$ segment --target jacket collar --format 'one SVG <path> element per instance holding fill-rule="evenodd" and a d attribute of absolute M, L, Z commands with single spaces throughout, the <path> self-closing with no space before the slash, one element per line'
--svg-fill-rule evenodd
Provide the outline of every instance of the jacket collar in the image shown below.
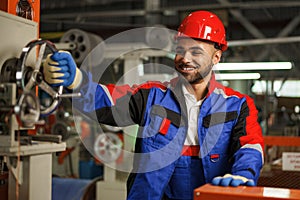
<path fill-rule="evenodd" d="M 206 97 L 210 96 L 210 95 L 215 89 L 219 84 L 216 80 L 215 75 L 215 74 L 216 73 L 212 72 L 211 78 L 208 84 L 208 92 L 206 96 Z"/>

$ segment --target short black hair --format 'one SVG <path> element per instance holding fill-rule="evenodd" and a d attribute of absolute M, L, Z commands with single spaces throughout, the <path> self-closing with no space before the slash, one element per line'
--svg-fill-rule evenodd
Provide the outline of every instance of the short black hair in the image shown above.
<path fill-rule="evenodd" d="M 216 43 L 214 43 L 214 45 L 215 49 L 222 50 L 222 48 L 220 44 Z"/>

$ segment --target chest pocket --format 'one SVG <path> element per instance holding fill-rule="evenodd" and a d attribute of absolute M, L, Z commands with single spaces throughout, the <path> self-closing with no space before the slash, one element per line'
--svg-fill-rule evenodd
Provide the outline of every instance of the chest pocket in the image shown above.
<path fill-rule="evenodd" d="M 152 137 L 150 138 L 149 138 L 153 146 L 160 147 L 160 148 L 165 145 L 169 143 L 175 136 L 178 131 L 179 127 L 185 126 L 184 125 L 184 123 L 180 113 L 175 112 L 164 107 L 159 105 L 155 105 L 151 107 L 150 116 L 150 124 L 149 124 Z"/>
<path fill-rule="evenodd" d="M 152 106 L 150 114 L 151 118 L 155 118 L 158 117 L 162 119 L 159 129 L 160 131 L 164 131 L 161 133 L 165 135 L 168 128 L 166 128 L 172 124 L 176 127 L 178 128 L 181 126 L 183 126 L 183 120 L 181 119 L 181 115 L 178 113 L 168 109 L 162 106 L 158 105 L 153 105 L 155 106 Z"/>
<path fill-rule="evenodd" d="M 237 119 L 238 115 L 237 111 L 233 111 L 229 112 L 220 112 L 211 114 L 205 117 L 204 116 L 203 122 L 203 126 L 206 128 L 208 128 L 215 125 L 225 123 L 231 121 L 233 121 Z"/>

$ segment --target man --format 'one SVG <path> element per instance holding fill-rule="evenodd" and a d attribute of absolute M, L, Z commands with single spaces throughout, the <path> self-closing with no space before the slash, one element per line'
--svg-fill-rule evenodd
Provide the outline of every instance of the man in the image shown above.
<path fill-rule="evenodd" d="M 249 97 L 231 89 L 223 86 L 215 80 L 215 76 L 211 68 L 220 61 L 223 51 L 227 50 L 227 45 L 224 26 L 216 15 L 207 11 L 196 11 L 187 16 L 183 21 L 178 30 L 175 63 L 175 68 L 179 76 L 167 83 L 148 82 L 139 86 L 132 88 L 128 86 L 103 85 L 92 83 L 88 76 L 77 68 L 70 54 L 62 52 L 55 53 L 47 58 L 44 67 L 45 80 L 49 83 L 55 85 L 63 85 L 71 89 L 78 89 L 87 97 L 94 99 L 93 105 L 85 106 L 89 102 L 87 98 L 77 99 L 75 103 L 83 105 L 82 111 L 88 114 L 96 110 L 98 122 L 112 125 L 123 126 L 136 124 L 140 126 L 136 142 L 135 151 L 136 155 L 132 172 L 127 181 L 128 199 L 147 199 L 151 200 L 170 199 L 192 199 L 194 189 L 206 183 L 224 186 L 234 186 L 243 185 L 254 186 L 257 182 L 263 163 L 263 141 L 260 127 L 257 121 L 257 111 L 253 101 Z M 95 88 L 93 93 L 90 88 Z"/>

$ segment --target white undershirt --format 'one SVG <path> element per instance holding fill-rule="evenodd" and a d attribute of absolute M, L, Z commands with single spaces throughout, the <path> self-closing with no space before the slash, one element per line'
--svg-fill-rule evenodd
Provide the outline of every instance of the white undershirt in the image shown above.
<path fill-rule="evenodd" d="M 200 107 L 203 101 L 204 100 L 201 100 L 197 101 L 194 95 L 188 92 L 188 91 L 184 85 L 182 87 L 185 99 L 187 109 L 188 125 L 187 135 L 185 140 L 184 145 L 199 145 L 198 134 L 198 116 L 200 111 Z"/>

